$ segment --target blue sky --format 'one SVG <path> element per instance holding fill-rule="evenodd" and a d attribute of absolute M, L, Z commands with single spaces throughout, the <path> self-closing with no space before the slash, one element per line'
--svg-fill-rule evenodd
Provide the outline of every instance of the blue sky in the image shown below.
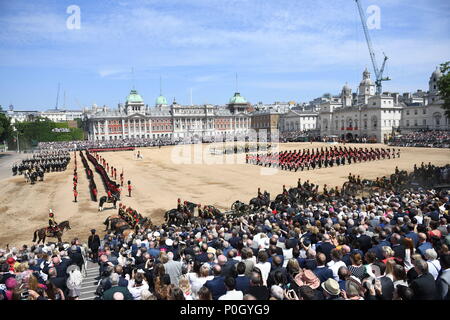
<path fill-rule="evenodd" d="M 159 94 L 159 76 L 163 79 L 163 94 L 171 101 L 188 104 L 191 88 L 194 103 L 225 104 L 235 91 L 235 73 L 239 74 L 238 89 L 251 103 L 295 100 L 308 101 L 327 92 L 337 94 L 346 82 L 355 90 L 366 66 L 373 73 L 356 5 L 353 0 L 276 0 L 97 0 L 56 0 L 40 1 L 18 0 L 0 0 L 0 105 L 6 107 L 12 103 L 18 110 L 41 110 L 55 107 L 58 82 L 61 83 L 60 108 L 63 104 L 63 92 L 66 91 L 66 107 L 77 108 L 94 103 L 114 107 L 125 99 L 133 83 L 131 72 L 133 66 L 135 87 L 150 106 Z M 429 76 L 438 64 L 450 59 L 450 2 L 446 0 L 363 0 L 363 6 L 378 5 L 381 10 L 381 30 L 370 30 L 379 64 L 384 51 L 389 57 L 385 74 L 394 79 L 384 84 L 384 90 L 403 92 L 427 88 Z M 66 27 L 68 5 L 78 5 L 81 10 L 81 29 L 72 31 Z"/>

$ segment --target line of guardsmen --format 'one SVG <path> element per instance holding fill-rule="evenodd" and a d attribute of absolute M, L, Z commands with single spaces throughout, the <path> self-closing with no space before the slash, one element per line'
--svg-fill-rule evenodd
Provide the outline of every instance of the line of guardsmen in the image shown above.
<path fill-rule="evenodd" d="M 283 170 L 295 171 L 307 169 L 307 170 L 325 167 L 332 167 L 336 164 L 337 166 L 359 162 L 373 161 L 382 159 L 400 157 L 400 149 L 397 150 L 388 148 L 363 148 L 335 146 L 336 147 L 327 147 L 315 150 L 313 149 L 306 149 L 263 154 L 246 154 L 246 163 L 254 164 L 269 167 L 279 168 Z"/>

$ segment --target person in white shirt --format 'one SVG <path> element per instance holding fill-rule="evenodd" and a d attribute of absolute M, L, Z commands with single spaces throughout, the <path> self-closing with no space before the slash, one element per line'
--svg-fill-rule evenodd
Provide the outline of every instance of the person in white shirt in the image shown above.
<path fill-rule="evenodd" d="M 339 281 L 339 277 L 338 272 L 339 268 L 347 265 L 341 260 L 342 258 L 342 251 L 335 248 L 331 250 L 331 255 L 330 253 L 332 260 L 326 265 L 328 266 L 331 271 L 332 269 L 334 279 L 337 281 Z"/>
<path fill-rule="evenodd" d="M 243 293 L 244 292 L 235 290 L 236 282 L 235 278 L 231 277 L 227 277 L 224 282 L 225 282 L 225 286 L 227 289 L 227 293 L 224 295 L 220 296 L 218 300 L 243 300 Z"/>
<path fill-rule="evenodd" d="M 205 262 L 202 266 L 200 262 L 196 261 L 194 264 L 194 268 L 193 272 L 188 272 L 187 277 L 189 281 L 193 299 L 196 300 L 198 297 L 198 292 L 202 286 L 207 282 L 205 281 L 211 280 L 215 277 L 211 275 L 209 275 L 210 271 L 209 267 Z"/>
<path fill-rule="evenodd" d="M 265 250 L 261 250 L 258 254 L 257 259 L 258 263 L 254 266 L 256 267 L 260 270 L 262 275 L 263 285 L 267 285 L 267 280 L 271 269 L 271 265 L 269 261 L 268 263 L 267 261 L 269 257 L 268 254 Z"/>
<path fill-rule="evenodd" d="M 435 249 L 430 248 L 432 249 L 427 249 L 425 252 L 425 257 L 427 261 L 429 274 L 432 274 L 435 280 L 438 278 L 441 267 L 439 260 L 437 260 L 437 253 Z"/>
<path fill-rule="evenodd" d="M 144 278 L 144 273 L 137 271 L 137 272 L 132 280 L 129 280 L 128 287 L 129 292 L 130 292 L 133 297 L 134 300 L 141 300 L 141 295 L 142 291 L 150 289 L 148 284 Z"/>

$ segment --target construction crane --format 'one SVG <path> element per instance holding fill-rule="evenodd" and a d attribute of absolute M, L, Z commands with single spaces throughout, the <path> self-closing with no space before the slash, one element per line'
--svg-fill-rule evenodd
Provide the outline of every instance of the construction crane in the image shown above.
<path fill-rule="evenodd" d="M 387 81 L 392 80 L 388 77 L 383 78 L 383 74 L 386 62 L 388 58 L 383 52 L 384 58 L 381 68 L 382 69 L 378 69 L 378 66 L 373 48 L 372 43 L 367 26 L 366 21 L 366 17 L 361 5 L 361 1 L 355 0 L 358 8 L 366 40 L 370 55 L 374 71 L 376 78 L 375 82 L 376 86 L 376 93 L 381 95 L 382 91 L 382 81 Z"/>
<path fill-rule="evenodd" d="M 58 84 L 58 88 L 56 101 L 55 110 L 58 110 L 59 100 L 60 84 L 59 82 Z"/>

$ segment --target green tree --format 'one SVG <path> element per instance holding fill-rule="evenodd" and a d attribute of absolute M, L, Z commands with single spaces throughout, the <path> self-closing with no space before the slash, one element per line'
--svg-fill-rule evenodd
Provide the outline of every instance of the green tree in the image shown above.
<path fill-rule="evenodd" d="M 450 66 L 450 61 L 448 61 L 442 64 L 440 69 L 443 75 L 438 81 L 437 83 L 439 91 L 439 93 L 441 97 L 444 101 L 443 108 L 444 109 L 447 116 L 450 117 L 450 72 L 449 74 Z"/>
<path fill-rule="evenodd" d="M 0 142 L 7 140 L 7 138 L 11 135 L 12 129 L 10 121 L 8 117 L 6 117 L 6 115 L 2 113 L 0 113 Z"/>

